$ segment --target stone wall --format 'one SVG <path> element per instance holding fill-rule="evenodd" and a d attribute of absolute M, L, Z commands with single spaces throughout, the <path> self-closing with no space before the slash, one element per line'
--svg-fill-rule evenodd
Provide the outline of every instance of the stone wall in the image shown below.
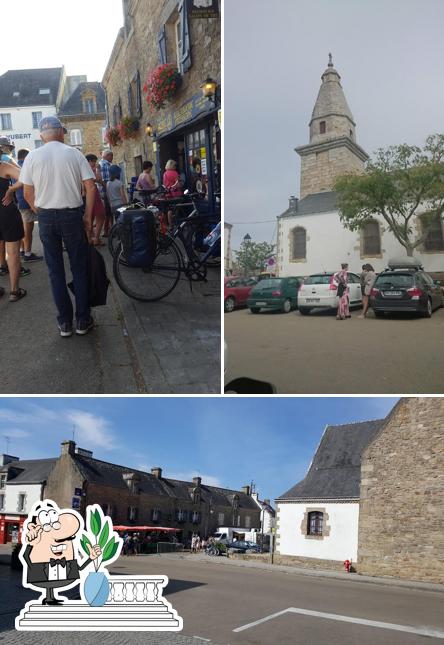
<path fill-rule="evenodd" d="M 273 563 L 277 565 L 293 566 L 316 570 L 345 571 L 344 566 L 342 561 L 313 558 L 306 558 L 294 556 L 286 556 L 277 554 L 273 554 Z M 270 561 L 270 554 L 266 553 L 262 554 L 238 554 L 234 553 L 229 555 L 229 557 L 235 559 L 269 563 Z"/>
<path fill-rule="evenodd" d="M 392 576 L 414 580 L 444 583 L 444 398 L 404 398 L 394 410 L 387 424 L 363 454 L 359 524 L 358 571 L 364 575 Z"/>
<path fill-rule="evenodd" d="M 82 134 L 82 146 L 75 146 L 84 154 L 91 153 L 97 155 L 100 160 L 100 152 L 107 147 L 102 140 L 102 129 L 105 125 L 105 114 L 88 115 L 62 116 L 61 119 L 68 132 L 65 136 L 65 143 L 70 146 L 70 130 L 79 129 Z"/>
<path fill-rule="evenodd" d="M 121 100 L 123 115 L 129 115 L 127 89 L 130 82 L 139 70 L 142 88 L 148 73 L 159 65 L 158 50 L 158 34 L 162 25 L 166 25 L 167 62 L 176 63 L 176 55 L 174 37 L 174 22 L 177 18 L 177 0 L 145 0 L 133 3 L 132 28 L 127 35 L 122 29 L 117 39 L 102 82 L 106 91 L 109 116 L 111 121 L 113 106 Z M 149 159 L 156 165 L 156 158 L 152 138 L 144 134 L 147 121 L 154 125 L 165 113 L 177 108 L 188 99 L 199 92 L 201 84 L 209 76 L 220 82 L 221 46 L 219 18 L 189 20 L 192 64 L 190 69 L 184 74 L 182 84 L 173 101 L 167 104 L 163 110 L 153 112 L 142 95 L 142 115 L 140 119 L 141 128 L 137 139 L 126 141 L 113 148 L 115 163 L 125 162 L 127 179 L 135 174 L 135 157 L 141 156 L 145 160 Z"/>
<path fill-rule="evenodd" d="M 350 172 L 362 173 L 364 168 L 364 164 L 351 150 L 344 146 L 338 146 L 338 147 L 309 154 L 304 154 L 301 158 L 301 178 L 300 199 L 310 194 L 332 190 L 335 180 L 339 175 Z"/>

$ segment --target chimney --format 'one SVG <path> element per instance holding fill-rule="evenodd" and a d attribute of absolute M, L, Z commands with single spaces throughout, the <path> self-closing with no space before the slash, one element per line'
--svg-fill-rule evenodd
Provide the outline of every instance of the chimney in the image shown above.
<path fill-rule="evenodd" d="M 193 483 L 195 487 L 200 487 L 201 485 L 201 477 L 199 476 L 195 476 L 197 477 L 193 477 Z"/>
<path fill-rule="evenodd" d="M 151 469 L 151 474 L 155 477 L 159 479 L 163 478 L 162 477 L 162 468 L 158 467 L 154 467 L 152 468 Z"/>
<path fill-rule="evenodd" d="M 298 198 L 294 196 L 290 196 L 289 201 L 289 209 L 292 210 L 297 211 L 298 205 Z"/>
<path fill-rule="evenodd" d="M 244 486 L 243 486 L 241 490 L 247 495 L 250 495 L 250 486 L 248 485 Z"/>
<path fill-rule="evenodd" d="M 1 454 L 0 457 L 0 467 L 5 465 L 13 461 L 18 461 L 19 459 L 19 457 L 17 457 L 10 455 L 5 454 Z"/>
<path fill-rule="evenodd" d="M 270 503 L 270 499 L 265 499 L 264 498 L 263 503 L 268 506 L 272 505 Z"/>
<path fill-rule="evenodd" d="M 65 455 L 70 454 L 68 455 L 73 455 L 75 454 L 76 444 L 74 441 L 70 440 L 66 440 L 61 443 L 61 455 Z"/>

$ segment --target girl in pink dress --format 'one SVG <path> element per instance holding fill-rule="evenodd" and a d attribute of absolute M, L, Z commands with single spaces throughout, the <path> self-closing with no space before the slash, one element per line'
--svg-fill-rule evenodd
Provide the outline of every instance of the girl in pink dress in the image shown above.
<path fill-rule="evenodd" d="M 336 285 L 337 285 L 339 301 L 336 319 L 338 320 L 343 320 L 347 318 L 351 318 L 349 310 L 349 299 L 348 276 L 348 264 L 344 262 L 341 266 L 341 270 L 334 274 L 334 280 Z"/>

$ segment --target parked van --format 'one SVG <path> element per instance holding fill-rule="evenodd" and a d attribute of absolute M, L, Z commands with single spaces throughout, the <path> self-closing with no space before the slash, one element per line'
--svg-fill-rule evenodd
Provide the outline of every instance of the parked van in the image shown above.
<path fill-rule="evenodd" d="M 259 313 L 261 309 L 274 310 L 278 310 L 284 313 L 289 313 L 293 309 L 297 308 L 298 290 L 303 278 L 299 276 L 295 277 L 275 277 L 262 280 L 256 285 L 252 289 L 247 300 L 247 305 L 250 309 L 251 313 Z"/>

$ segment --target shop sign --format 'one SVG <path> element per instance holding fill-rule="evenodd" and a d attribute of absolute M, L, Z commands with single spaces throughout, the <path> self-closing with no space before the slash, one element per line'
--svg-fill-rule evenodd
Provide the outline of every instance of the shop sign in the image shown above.
<path fill-rule="evenodd" d="M 188 101 L 176 109 L 169 112 L 156 122 L 156 135 L 160 136 L 193 119 L 200 114 L 210 110 L 211 104 L 209 100 L 201 94 L 196 94 Z"/>
<path fill-rule="evenodd" d="M 13 139 L 30 139 L 32 138 L 32 134 L 30 133 L 20 133 L 16 134 L 9 134 L 7 135 L 8 139 L 12 140 Z"/>
<path fill-rule="evenodd" d="M 217 17 L 219 13 L 218 0 L 188 0 L 188 13 L 191 18 L 212 18 Z"/>

